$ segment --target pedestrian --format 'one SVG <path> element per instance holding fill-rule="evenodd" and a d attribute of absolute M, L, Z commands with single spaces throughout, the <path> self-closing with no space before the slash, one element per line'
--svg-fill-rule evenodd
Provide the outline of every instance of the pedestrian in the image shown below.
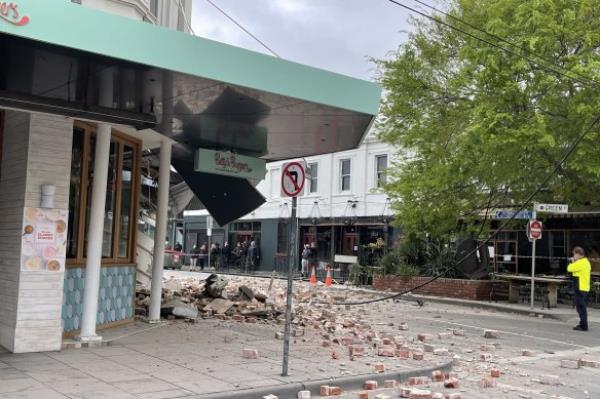
<path fill-rule="evenodd" d="M 311 268 L 316 268 L 317 264 L 318 256 L 316 243 L 312 242 L 310 245 L 309 249 L 310 253 L 309 251 L 308 263 Z"/>
<path fill-rule="evenodd" d="M 241 262 L 243 250 L 240 242 L 237 242 L 235 247 L 232 251 L 232 256 L 235 267 L 236 266 L 241 268 Z"/>
<path fill-rule="evenodd" d="M 222 250 L 222 255 L 223 265 L 228 268 L 229 268 L 230 263 L 231 259 L 231 249 L 228 242 L 225 242 L 223 247 Z"/>
<path fill-rule="evenodd" d="M 181 252 L 183 248 L 181 244 L 182 243 L 177 242 L 175 246 L 174 247 L 174 251 Z"/>
<path fill-rule="evenodd" d="M 196 268 L 197 263 L 200 251 L 200 249 L 197 244 L 194 244 L 191 253 L 192 253 L 190 259 L 190 271 L 194 271 Z"/>
<path fill-rule="evenodd" d="M 587 308 L 587 299 L 590 289 L 591 269 L 591 265 L 586 256 L 585 250 L 579 246 L 572 249 L 572 262 L 567 266 L 567 271 L 572 274 L 575 280 L 575 302 L 577 311 L 581 322 L 572 329 L 579 331 L 588 331 Z"/>
<path fill-rule="evenodd" d="M 306 277 L 308 273 L 307 274 L 308 271 L 309 259 L 311 251 L 308 244 L 305 244 L 303 250 L 301 254 L 301 273 L 302 277 Z"/>
<path fill-rule="evenodd" d="M 253 271 L 256 270 L 259 264 L 260 255 L 259 254 L 259 250 L 257 246 L 256 245 L 255 241 L 252 241 L 248 249 L 248 255 L 250 263 L 250 265 Z"/>
<path fill-rule="evenodd" d="M 208 252 L 207 249 L 207 244 L 203 244 L 200 248 L 198 256 L 201 270 L 202 272 L 204 269 Z"/>

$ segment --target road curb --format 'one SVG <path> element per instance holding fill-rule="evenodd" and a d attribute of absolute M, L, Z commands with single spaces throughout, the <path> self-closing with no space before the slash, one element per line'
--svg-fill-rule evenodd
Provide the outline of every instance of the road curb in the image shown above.
<path fill-rule="evenodd" d="M 377 380 L 382 387 L 384 381 L 394 379 L 402 381 L 414 376 L 430 375 L 432 371 L 437 370 L 448 372 L 452 370 L 452 360 L 448 362 L 426 367 L 408 370 L 383 373 L 358 375 L 301 382 L 242 390 L 232 392 L 203 395 L 196 396 L 196 398 L 207 399 L 259 399 L 270 394 L 276 395 L 281 399 L 285 399 L 296 398 L 299 391 L 306 390 L 310 390 L 312 395 L 318 396 L 321 385 L 331 385 L 340 386 L 344 392 L 352 390 L 358 390 L 362 389 L 364 382 L 368 380 Z"/>

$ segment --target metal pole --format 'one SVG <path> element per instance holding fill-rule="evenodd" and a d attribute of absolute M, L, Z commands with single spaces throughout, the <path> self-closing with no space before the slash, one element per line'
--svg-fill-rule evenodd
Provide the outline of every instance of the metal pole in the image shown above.
<path fill-rule="evenodd" d="M 292 310 L 293 275 L 297 250 L 297 221 L 296 217 L 297 205 L 297 197 L 292 197 L 292 207 L 290 229 L 290 242 L 288 272 L 287 299 L 286 303 L 285 322 L 283 358 L 282 376 L 288 376 L 289 348 L 290 343 Z"/>
<path fill-rule="evenodd" d="M 208 263 L 207 267 L 210 268 L 211 266 L 211 235 L 208 235 L 207 238 L 208 242 L 207 246 L 208 245 L 207 251 L 208 253 Z"/>
<path fill-rule="evenodd" d="M 531 309 L 535 308 L 534 307 L 535 279 L 535 269 L 536 247 L 536 239 L 532 239 L 532 260 L 531 283 L 530 304 Z M 537 219 L 536 218 L 536 213 L 534 210 L 532 217 L 533 220 Z"/>

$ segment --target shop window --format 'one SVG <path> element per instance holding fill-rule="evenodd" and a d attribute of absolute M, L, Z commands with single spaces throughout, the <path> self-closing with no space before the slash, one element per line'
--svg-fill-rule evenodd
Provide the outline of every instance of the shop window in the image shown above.
<path fill-rule="evenodd" d="M 139 171 L 140 144 L 114 131 L 111 138 L 106 199 L 104 217 L 102 255 L 104 263 L 122 264 L 134 262 L 135 225 L 137 208 L 137 195 L 140 178 Z M 69 264 L 78 265 L 84 264 L 87 251 L 89 224 L 94 173 L 95 131 L 93 126 L 78 123 L 74 129 L 73 136 L 69 206 L 69 229 L 67 243 L 67 256 Z"/>
<path fill-rule="evenodd" d="M 311 193 L 317 193 L 318 189 L 318 163 L 310 163 L 309 166 L 310 173 L 310 177 L 309 184 L 310 182 L 309 191 Z"/>
<path fill-rule="evenodd" d="M 387 182 L 387 175 L 388 159 L 387 155 L 380 155 L 376 157 L 376 187 L 379 188 L 383 187 Z"/>
<path fill-rule="evenodd" d="M 344 159 L 340 161 L 340 187 L 341 191 L 349 191 L 351 187 L 351 159 Z"/>

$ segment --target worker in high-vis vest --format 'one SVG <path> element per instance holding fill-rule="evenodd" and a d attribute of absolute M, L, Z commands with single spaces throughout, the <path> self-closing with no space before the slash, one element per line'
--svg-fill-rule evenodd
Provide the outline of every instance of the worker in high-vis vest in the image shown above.
<path fill-rule="evenodd" d="M 590 290 L 591 270 L 591 265 L 586 256 L 585 250 L 580 247 L 575 247 L 572 252 L 572 262 L 567 266 L 567 271 L 572 274 L 575 280 L 575 300 L 576 308 L 580 318 L 580 323 L 573 329 L 579 331 L 588 331 L 587 308 L 587 298 Z"/>

